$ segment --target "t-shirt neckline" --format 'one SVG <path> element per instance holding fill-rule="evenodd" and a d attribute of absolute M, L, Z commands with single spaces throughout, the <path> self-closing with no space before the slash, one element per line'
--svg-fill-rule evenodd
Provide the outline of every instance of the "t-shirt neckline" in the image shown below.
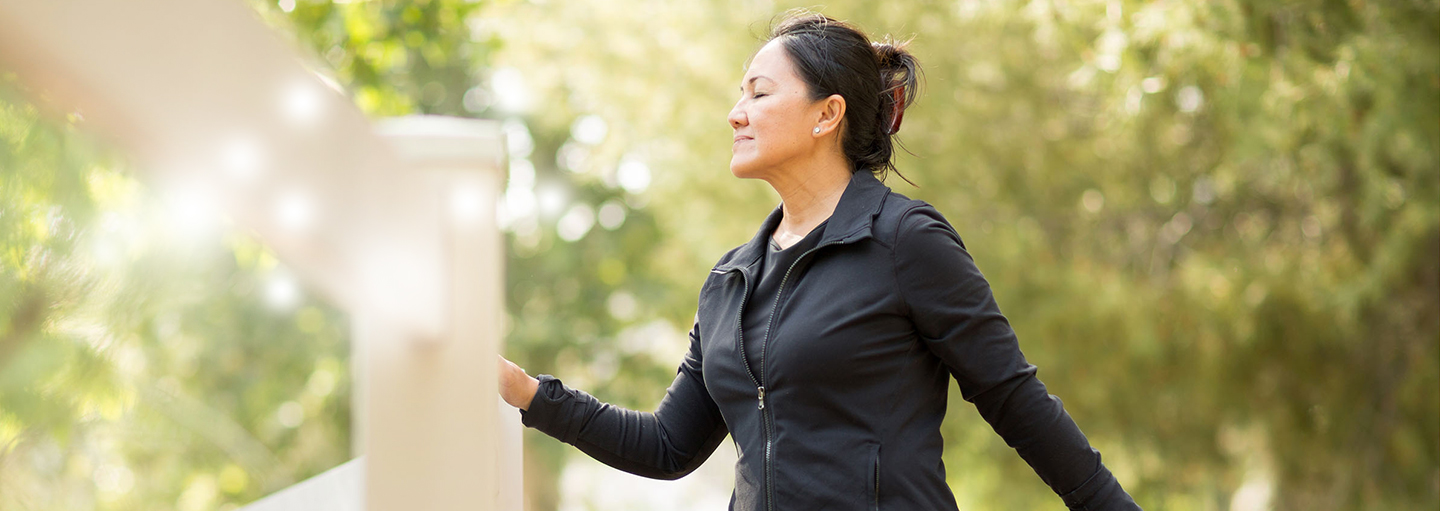
<path fill-rule="evenodd" d="M 825 219 L 800 240 L 793 244 L 789 247 L 781 248 L 775 239 L 773 231 L 767 238 L 769 242 L 768 247 L 771 253 L 777 253 L 786 251 L 805 244 L 813 237 L 818 236 L 824 229 L 829 219 Z"/>

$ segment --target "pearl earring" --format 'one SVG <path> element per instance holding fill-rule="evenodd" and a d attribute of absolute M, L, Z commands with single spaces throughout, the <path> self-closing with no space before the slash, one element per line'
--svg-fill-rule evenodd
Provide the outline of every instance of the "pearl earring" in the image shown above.
<path fill-rule="evenodd" d="M 813 133 L 818 134 L 819 134 L 821 130 L 822 129 L 818 126 L 813 129 Z"/>

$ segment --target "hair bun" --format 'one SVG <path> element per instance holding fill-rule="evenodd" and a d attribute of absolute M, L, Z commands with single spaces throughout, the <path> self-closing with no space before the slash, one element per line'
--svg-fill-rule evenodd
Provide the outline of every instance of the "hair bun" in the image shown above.
<path fill-rule="evenodd" d="M 892 135 L 898 131 L 902 121 L 905 108 L 911 104 L 917 93 L 919 68 L 918 61 L 906 49 L 910 41 L 896 42 L 888 40 L 872 42 L 872 48 L 875 54 L 882 84 L 881 93 L 881 128 L 885 134 Z"/>
<path fill-rule="evenodd" d="M 894 66 L 900 54 L 904 51 L 902 42 L 899 47 L 896 43 L 885 41 L 876 41 L 871 43 L 877 58 L 877 62 L 882 69 Z"/>

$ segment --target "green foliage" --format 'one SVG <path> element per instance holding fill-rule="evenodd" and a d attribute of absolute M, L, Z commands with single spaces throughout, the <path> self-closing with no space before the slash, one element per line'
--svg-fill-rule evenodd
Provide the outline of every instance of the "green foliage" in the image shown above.
<path fill-rule="evenodd" d="M 1268 496 L 1273 509 L 1434 509 L 1440 502 L 1440 157 L 1440 4 L 1233 1 L 1185 4 L 1126 1 L 881 3 L 845 0 L 822 11 L 913 42 L 928 83 L 900 133 L 910 152 L 897 165 L 919 188 L 890 179 L 897 191 L 930 201 L 949 217 L 986 273 L 1032 361 L 1141 505 L 1156 509 L 1222 509 Z M 761 2 L 296 1 L 290 11 L 256 0 L 252 5 L 374 116 L 430 113 L 502 119 L 511 138 L 511 202 L 537 205 L 508 219 L 507 355 L 534 373 L 549 372 L 616 404 L 645 409 L 659 400 L 680 356 L 704 271 L 726 250 L 748 239 L 777 199 L 764 183 L 736 181 L 728 172 L 729 111 L 744 64 L 771 16 L 787 7 Z M 45 120 L 8 75 L 0 96 L 0 509 L 190 509 L 246 502 L 348 458 L 347 338 L 343 316 L 316 303 L 274 311 L 261 296 L 283 269 L 259 245 L 237 234 L 178 239 L 165 231 L 164 197 L 126 178 L 125 160 L 85 135 L 83 119 Z M 945 429 L 947 468 L 963 509 L 1060 509 L 1061 503 L 955 394 Z M 556 477 L 569 451 L 532 433 L 527 442 L 527 492 L 533 509 L 555 509 Z M 529 109 L 510 108 L 502 97 L 520 75 Z M 597 118 L 607 127 L 598 141 L 578 135 Z M 594 226 L 599 211 L 624 213 L 622 223 Z M 634 181 L 635 168 L 649 169 L 649 189 Z M 293 429 L 281 423 L 299 408 L 304 420 Z"/>
<path fill-rule="evenodd" d="M 1234 2 L 1187 5 L 1132 2 L 966 2 L 909 5 L 833 1 L 824 12 L 882 33 L 917 37 L 912 47 L 926 69 L 927 89 L 900 134 L 915 157 L 902 156 L 898 168 L 921 186 L 897 190 L 933 202 L 952 220 L 985 270 L 1032 360 L 1141 504 L 1164 509 L 1220 509 L 1270 490 L 1275 509 L 1427 509 L 1440 502 L 1440 406 L 1434 393 L 1440 373 L 1440 103 L 1440 6 L 1430 3 L 1390 4 Z M 737 182 L 725 172 L 726 110 L 764 20 L 783 8 L 765 3 L 600 2 L 517 5 L 496 9 L 506 45 L 495 62 L 519 67 L 545 90 L 543 104 L 595 112 L 619 128 L 606 144 L 645 148 L 657 175 L 649 205 L 677 262 L 650 270 L 676 273 L 675 286 L 748 236 L 776 199 L 763 184 Z M 968 507 L 1016 509 L 1059 507 L 1059 502 L 958 398 L 945 431 L 953 486 Z"/>
<path fill-rule="evenodd" d="M 190 230 L 170 202 L 183 199 L 144 189 L 129 177 L 125 159 L 92 138 L 77 115 L 60 120 L 44 117 L 11 74 L 0 80 L 0 266 L 0 509 L 208 509 L 249 502 L 337 464 L 350 457 L 346 318 L 321 304 L 269 304 L 264 293 L 284 272 L 254 240 L 215 229 Z"/>
<path fill-rule="evenodd" d="M 466 21 L 483 4 L 471 1 L 435 0 L 414 2 L 292 2 L 293 10 L 284 14 L 271 2 L 251 2 L 271 23 L 293 37 L 301 49 L 313 50 L 320 64 L 348 89 L 358 106 L 372 115 L 387 116 L 422 113 L 463 114 L 465 93 L 475 84 L 474 74 L 481 69 L 486 56 L 499 42 L 494 40 L 472 40 Z"/>

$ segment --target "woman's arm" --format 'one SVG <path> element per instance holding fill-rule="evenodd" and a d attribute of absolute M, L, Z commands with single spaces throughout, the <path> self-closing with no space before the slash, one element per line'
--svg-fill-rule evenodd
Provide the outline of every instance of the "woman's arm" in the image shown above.
<path fill-rule="evenodd" d="M 1050 395 L 1036 376 L 1037 369 L 1025 360 L 1010 324 L 1000 312 L 987 283 L 953 229 L 934 208 L 924 204 L 909 211 L 902 218 L 895 242 L 895 270 L 900 292 L 920 337 L 945 363 L 959 383 L 963 398 L 975 404 L 981 415 L 1063 500 L 1070 509 L 1099 510 L 1132 510 L 1139 508 L 1100 461 L 1100 457 L 1057 399 Z"/>
<path fill-rule="evenodd" d="M 704 386 L 701 368 L 701 352 L 697 322 L 689 334 L 690 348 L 679 367 L 675 378 L 654 412 L 637 412 L 601 402 L 585 392 L 567 387 L 559 380 L 545 374 L 535 379 L 523 376 L 535 384 L 532 397 L 522 412 L 522 422 L 566 443 L 573 445 L 597 460 L 624 471 L 656 479 L 677 479 L 692 472 L 706 460 L 728 433 L 718 408 Z M 529 384 L 519 379 L 518 387 L 517 396 L 523 396 Z"/>

